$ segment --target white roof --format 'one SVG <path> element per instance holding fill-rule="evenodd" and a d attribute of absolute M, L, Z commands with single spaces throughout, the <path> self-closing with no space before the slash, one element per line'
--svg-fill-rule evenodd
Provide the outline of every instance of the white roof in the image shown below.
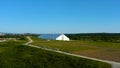
<path fill-rule="evenodd" d="M 60 35 L 60 36 L 55 39 L 58 40 L 69 41 L 70 39 L 66 36 L 63 34 Z"/>

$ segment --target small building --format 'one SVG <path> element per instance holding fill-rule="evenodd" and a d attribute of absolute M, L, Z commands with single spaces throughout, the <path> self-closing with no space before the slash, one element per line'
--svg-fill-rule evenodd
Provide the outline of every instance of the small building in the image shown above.
<path fill-rule="evenodd" d="M 43 39 L 50 40 L 58 40 L 69 41 L 70 40 L 66 35 L 62 34 L 61 35 L 59 34 L 43 34 L 38 37 Z"/>

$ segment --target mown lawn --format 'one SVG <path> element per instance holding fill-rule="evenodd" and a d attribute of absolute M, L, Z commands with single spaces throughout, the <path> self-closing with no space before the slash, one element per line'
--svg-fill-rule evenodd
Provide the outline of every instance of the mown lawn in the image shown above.
<path fill-rule="evenodd" d="M 50 41 L 42 40 L 38 38 L 33 37 L 31 38 L 35 41 L 31 44 L 35 44 L 34 45 L 43 47 L 48 48 L 57 49 L 67 52 L 78 54 L 87 56 L 96 58 L 108 60 L 120 62 L 120 57 L 119 59 L 120 55 L 120 43 L 103 42 L 86 41 L 74 41 L 76 40 L 72 41 L 53 41 L 55 40 Z"/>
<path fill-rule="evenodd" d="M 35 48 L 34 48 L 27 46 L 23 45 L 22 46 L 23 42 L 15 41 L 10 41 L 6 42 L 0 43 L 0 68 L 111 68 L 111 65 L 110 65 L 106 63 L 96 61 L 80 58 L 75 57 L 66 55 L 53 52 L 43 50 Z"/>

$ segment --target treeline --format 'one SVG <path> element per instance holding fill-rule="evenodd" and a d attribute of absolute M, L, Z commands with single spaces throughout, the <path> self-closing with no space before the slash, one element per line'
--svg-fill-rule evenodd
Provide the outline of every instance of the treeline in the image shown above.
<path fill-rule="evenodd" d="M 5 35 L 1 35 L 0 38 L 15 38 L 19 40 L 25 40 L 25 36 L 23 35 L 15 35 L 7 34 Z"/>
<path fill-rule="evenodd" d="M 15 38 L 19 40 L 25 40 L 25 36 L 40 36 L 37 34 L 32 34 L 28 33 L 24 34 L 18 34 L 6 33 L 7 34 L 0 35 L 0 38 Z"/>
<path fill-rule="evenodd" d="M 120 33 L 82 33 L 78 34 L 67 34 L 68 37 L 72 40 L 85 40 L 98 41 L 111 42 L 119 42 L 120 44 Z"/>

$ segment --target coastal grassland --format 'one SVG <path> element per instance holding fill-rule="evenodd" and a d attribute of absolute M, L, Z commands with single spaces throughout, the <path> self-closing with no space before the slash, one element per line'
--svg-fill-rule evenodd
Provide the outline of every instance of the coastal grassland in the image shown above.
<path fill-rule="evenodd" d="M 91 40 L 87 41 L 88 40 L 84 41 L 77 40 L 69 41 L 57 41 L 53 40 L 49 41 L 44 40 L 34 37 L 30 37 L 35 41 L 31 44 L 35 44 L 34 45 L 43 47 L 48 48 L 60 50 L 67 52 L 78 54 L 87 56 L 96 58 L 108 60 L 120 62 L 120 57 L 119 59 L 120 53 L 120 43 L 106 42 L 100 41 L 96 42 L 98 41 L 89 41 Z"/>
<path fill-rule="evenodd" d="M 106 63 L 95 61 L 87 59 L 80 58 L 66 55 L 53 52 L 43 50 L 27 46 L 28 45 L 21 45 L 25 42 L 21 41 L 6 41 L 8 42 L 4 42 L 0 43 L 0 68 L 111 68 L 111 65 L 110 65 Z"/>

